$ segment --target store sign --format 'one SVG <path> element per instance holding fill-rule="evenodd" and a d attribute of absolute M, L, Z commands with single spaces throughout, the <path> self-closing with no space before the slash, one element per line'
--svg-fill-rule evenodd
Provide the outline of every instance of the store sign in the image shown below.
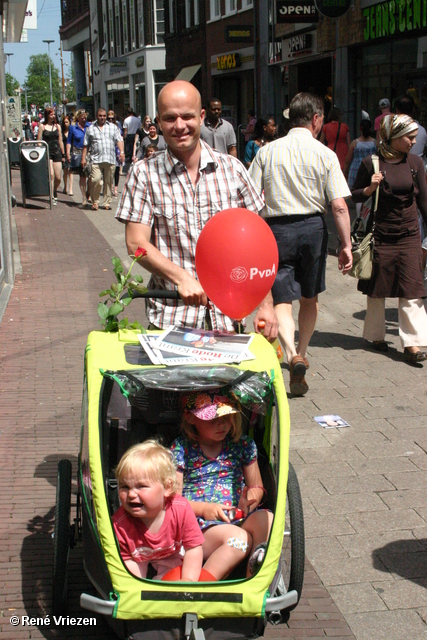
<path fill-rule="evenodd" d="M 37 30 L 37 0 L 28 0 L 23 28 L 27 30 Z"/>
<path fill-rule="evenodd" d="M 290 58 L 295 57 L 299 55 L 306 54 L 312 51 L 312 35 L 307 33 L 297 36 L 295 36 L 283 42 L 287 52 L 287 57 Z"/>
<path fill-rule="evenodd" d="M 365 41 L 394 35 L 396 33 L 403 33 L 412 31 L 416 29 L 425 29 L 427 25 L 427 4 L 426 0 L 389 0 L 389 1 L 366 8 L 362 11 L 365 20 L 364 37 Z"/>
<path fill-rule="evenodd" d="M 230 70 L 241 66 L 241 59 L 239 53 L 232 53 L 234 54 L 222 55 L 217 57 L 217 70 Z"/>
<path fill-rule="evenodd" d="M 225 41 L 228 43 L 247 43 L 245 42 L 253 43 L 254 38 L 252 25 L 229 25 L 225 27 Z"/>
<path fill-rule="evenodd" d="M 338 18 L 344 15 L 348 10 L 352 4 L 354 0 L 315 0 L 317 9 L 323 16 L 330 18 Z"/>
<path fill-rule="evenodd" d="M 135 61 L 135 65 L 136 67 L 140 67 L 144 66 L 144 61 L 145 63 L 144 56 L 139 56 L 141 57 L 137 57 Z"/>
<path fill-rule="evenodd" d="M 299 1 L 291 0 L 276 0 L 276 21 L 278 24 L 283 23 L 302 23 L 306 22 L 310 23 L 317 22 L 318 18 L 314 0 L 303 0 Z"/>

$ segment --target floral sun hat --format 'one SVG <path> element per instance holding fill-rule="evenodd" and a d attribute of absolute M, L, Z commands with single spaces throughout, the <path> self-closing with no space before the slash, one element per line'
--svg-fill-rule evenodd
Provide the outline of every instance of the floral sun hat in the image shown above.
<path fill-rule="evenodd" d="M 185 413 L 189 412 L 193 414 L 201 420 L 210 420 L 230 414 L 240 413 L 239 405 L 235 399 L 225 394 L 221 395 L 218 391 L 209 391 L 211 392 L 190 393 L 183 396 L 182 401 L 183 408 Z"/>

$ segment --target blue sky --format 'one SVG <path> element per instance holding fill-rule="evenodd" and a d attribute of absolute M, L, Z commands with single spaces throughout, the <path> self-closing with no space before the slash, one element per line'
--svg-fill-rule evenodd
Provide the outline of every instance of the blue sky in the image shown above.
<path fill-rule="evenodd" d="M 13 56 L 7 58 L 6 67 L 6 72 L 10 72 L 22 85 L 25 81 L 27 68 L 30 60 L 30 56 L 46 53 L 48 52 L 48 45 L 42 40 L 55 40 L 50 45 L 50 53 L 53 64 L 61 71 L 59 49 L 60 45 L 59 30 L 61 22 L 60 0 L 37 0 L 37 14 L 38 18 L 37 23 L 38 27 L 37 30 L 28 30 L 28 42 L 16 44 L 8 43 L 4 43 L 4 47 L 5 53 L 13 53 Z M 70 53 L 64 51 L 63 56 L 64 63 L 71 64 L 71 57 Z M 64 75 L 68 76 L 70 67 L 64 65 Z"/>

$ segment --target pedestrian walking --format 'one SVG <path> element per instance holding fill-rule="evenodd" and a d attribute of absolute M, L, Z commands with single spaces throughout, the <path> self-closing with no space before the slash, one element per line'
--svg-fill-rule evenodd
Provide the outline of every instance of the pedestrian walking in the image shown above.
<path fill-rule="evenodd" d="M 52 203 L 55 207 L 57 204 L 57 191 L 62 179 L 62 160 L 65 153 L 63 144 L 61 127 L 56 121 L 55 111 L 52 107 L 48 107 L 45 111 L 44 116 L 44 123 L 39 125 L 37 140 L 44 140 L 47 144 L 49 149 L 50 169 L 53 196 Z"/>
<path fill-rule="evenodd" d="M 28 141 L 33 139 L 32 134 L 30 119 L 28 113 L 26 113 L 23 118 L 22 122 L 25 140 Z"/>
<path fill-rule="evenodd" d="M 116 142 L 115 152 L 116 160 L 116 164 L 114 173 L 114 177 L 112 185 L 112 196 L 117 198 L 118 192 L 118 187 L 120 176 L 120 172 L 122 165 L 123 167 L 123 162 L 120 158 L 120 150 Z M 109 110 L 107 114 L 107 119 L 109 123 L 116 124 L 120 132 L 120 127 L 119 127 L 114 111 Z"/>
<path fill-rule="evenodd" d="M 371 120 L 363 119 L 360 123 L 360 136 L 351 142 L 345 162 L 343 171 L 348 183 L 349 188 L 351 189 L 357 174 L 360 164 L 364 158 L 376 152 L 376 144 L 375 139 L 371 136 L 372 126 Z"/>
<path fill-rule="evenodd" d="M 166 143 L 164 137 L 158 133 L 158 128 L 153 122 L 149 126 L 149 131 L 148 135 L 143 137 L 140 143 L 139 149 L 137 149 L 138 133 L 136 137 L 132 156 L 132 160 L 135 161 L 141 159 L 145 156 L 145 149 L 150 145 L 155 146 L 156 150 L 166 150 Z"/>
<path fill-rule="evenodd" d="M 359 280 L 358 289 L 367 296 L 367 308 L 363 332 L 363 336 L 376 351 L 387 352 L 385 314 L 385 298 L 398 298 L 398 312 L 399 334 L 404 353 L 404 358 L 409 364 L 415 365 L 427 359 L 427 352 L 421 351 L 420 347 L 427 347 L 427 315 L 422 301 L 426 295 L 423 279 L 421 240 L 417 212 L 418 207 L 425 223 L 427 220 L 427 188 L 423 163 L 421 157 L 409 153 L 417 137 L 418 124 L 407 115 L 388 115 L 383 118 L 380 128 L 379 161 L 379 172 L 374 174 L 371 157 L 363 159 L 352 188 L 352 197 L 355 202 L 360 202 L 371 196 L 379 189 L 378 207 L 375 216 L 375 226 L 373 232 L 375 244 L 372 276 L 370 280 Z"/>
<path fill-rule="evenodd" d="M 85 134 L 90 125 L 87 122 L 87 113 L 84 109 L 76 110 L 73 120 L 73 123 L 70 125 L 66 148 L 66 158 L 70 165 L 70 173 L 79 175 L 79 186 L 82 197 L 82 202 L 79 208 L 83 208 L 88 205 L 87 198 L 87 177 L 82 166 L 82 160 L 83 146 Z"/>
<path fill-rule="evenodd" d="M 341 168 L 343 170 L 349 147 L 350 145 L 350 136 L 348 124 L 341 122 L 341 113 L 339 109 L 335 107 L 332 107 L 329 113 L 328 123 L 323 125 L 320 137 L 320 142 L 325 144 L 337 154 Z"/>
<path fill-rule="evenodd" d="M 133 151 L 134 146 L 135 136 L 138 130 L 142 125 L 140 118 L 136 116 L 133 109 L 130 106 L 127 111 L 128 115 L 125 119 L 123 123 L 123 132 L 125 148 L 125 154 L 126 162 L 131 162 Z"/>
<path fill-rule="evenodd" d="M 236 136 L 232 124 L 221 118 L 222 110 L 222 105 L 220 100 L 216 98 L 212 98 L 208 105 L 205 118 L 201 127 L 200 135 L 201 139 L 209 145 L 213 149 L 220 152 L 229 154 L 237 158 Z"/>
<path fill-rule="evenodd" d="M 259 213 L 265 205 L 258 195 L 242 164 L 234 157 L 214 151 L 199 138 L 204 115 L 200 94 L 190 82 L 174 81 L 164 86 L 158 95 L 158 119 L 167 145 L 167 149 L 133 165 L 129 171 L 120 205 L 116 217 L 126 224 L 126 241 L 129 254 L 134 255 L 139 246 L 148 252 L 139 262 L 152 273 L 148 288 L 178 291 L 181 300 L 148 300 L 148 316 L 152 327 L 164 328 L 171 325 L 207 328 L 229 331 L 235 331 L 233 320 L 225 316 L 211 303 L 207 309 L 208 299 L 197 277 L 195 266 L 195 251 L 198 238 L 205 224 L 219 211 L 234 207 L 243 207 Z M 258 310 L 255 322 L 265 321 L 265 335 L 274 339 L 277 335 L 277 324 L 270 293 Z M 228 238 L 229 243 L 232 248 L 233 238 Z"/>
<path fill-rule="evenodd" d="M 318 314 L 318 294 L 325 290 L 325 275 L 328 239 L 328 234 L 324 218 L 330 201 L 342 248 L 338 260 L 338 266 L 345 274 L 352 266 L 349 214 L 345 199 L 350 193 L 335 153 L 317 140 L 323 121 L 323 100 L 311 93 L 299 93 L 292 100 L 289 113 L 291 128 L 287 136 L 274 141 L 259 150 L 248 171 L 260 194 L 264 191 L 266 208 L 263 216 L 275 235 L 279 251 L 279 268 L 272 290 L 275 311 L 279 325 L 279 336 L 285 350 L 290 369 L 290 389 L 292 394 L 297 396 L 304 395 L 309 389 L 304 375 L 309 365 L 306 355 L 311 336 L 315 328 Z M 299 343 L 295 346 L 295 325 L 292 314 L 292 303 L 299 300 Z"/>
<path fill-rule="evenodd" d="M 84 139 L 82 158 L 82 167 L 85 168 L 87 154 L 89 151 L 91 157 L 90 194 L 92 201 L 92 210 L 98 210 L 101 191 L 101 184 L 103 181 L 103 208 L 107 210 L 111 209 L 112 190 L 111 187 L 113 182 L 116 165 L 116 157 L 115 148 L 117 143 L 120 153 L 120 159 L 122 162 L 125 158 L 122 136 L 116 124 L 107 121 L 107 114 L 104 108 L 99 108 L 97 114 L 97 119 L 86 131 Z"/>
<path fill-rule="evenodd" d="M 69 114 L 65 114 L 62 116 L 61 123 L 62 137 L 64 150 L 63 163 L 63 182 L 64 184 L 63 193 L 68 195 L 73 196 L 73 175 L 71 172 L 71 165 L 70 161 L 66 158 L 66 148 L 69 131 L 71 124 L 71 120 Z"/>
<path fill-rule="evenodd" d="M 376 141 L 378 146 L 380 138 L 380 126 L 382 121 L 385 116 L 392 114 L 390 109 L 391 105 L 389 98 L 382 98 L 379 102 L 378 106 L 381 111 L 381 114 L 375 118 L 374 125 L 374 129 L 376 136 Z"/>
<path fill-rule="evenodd" d="M 259 118 L 256 123 L 254 133 L 253 139 L 248 142 L 245 151 L 244 162 L 246 167 L 249 168 L 254 158 L 261 147 L 273 140 L 276 132 L 276 128 L 274 118 L 267 120 L 263 118 Z"/>

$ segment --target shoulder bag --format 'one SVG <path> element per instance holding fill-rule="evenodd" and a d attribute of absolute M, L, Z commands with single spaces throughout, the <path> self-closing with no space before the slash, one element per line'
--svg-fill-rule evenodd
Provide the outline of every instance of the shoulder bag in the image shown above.
<path fill-rule="evenodd" d="M 367 200 L 371 200 L 371 212 L 367 219 L 372 215 L 372 226 L 370 232 L 365 235 L 366 224 L 359 216 L 353 223 L 351 232 L 353 265 L 347 275 L 363 280 L 369 280 L 372 275 L 373 263 L 374 241 L 373 233 L 375 226 L 375 215 L 378 205 L 379 190 L 377 186 L 376 192 Z M 371 156 L 372 159 L 373 173 L 379 172 L 379 157 L 375 154 Z"/>
<path fill-rule="evenodd" d="M 339 122 L 338 127 L 337 134 L 334 146 L 333 151 L 336 152 L 337 143 L 339 138 L 341 125 L 341 122 Z"/>

